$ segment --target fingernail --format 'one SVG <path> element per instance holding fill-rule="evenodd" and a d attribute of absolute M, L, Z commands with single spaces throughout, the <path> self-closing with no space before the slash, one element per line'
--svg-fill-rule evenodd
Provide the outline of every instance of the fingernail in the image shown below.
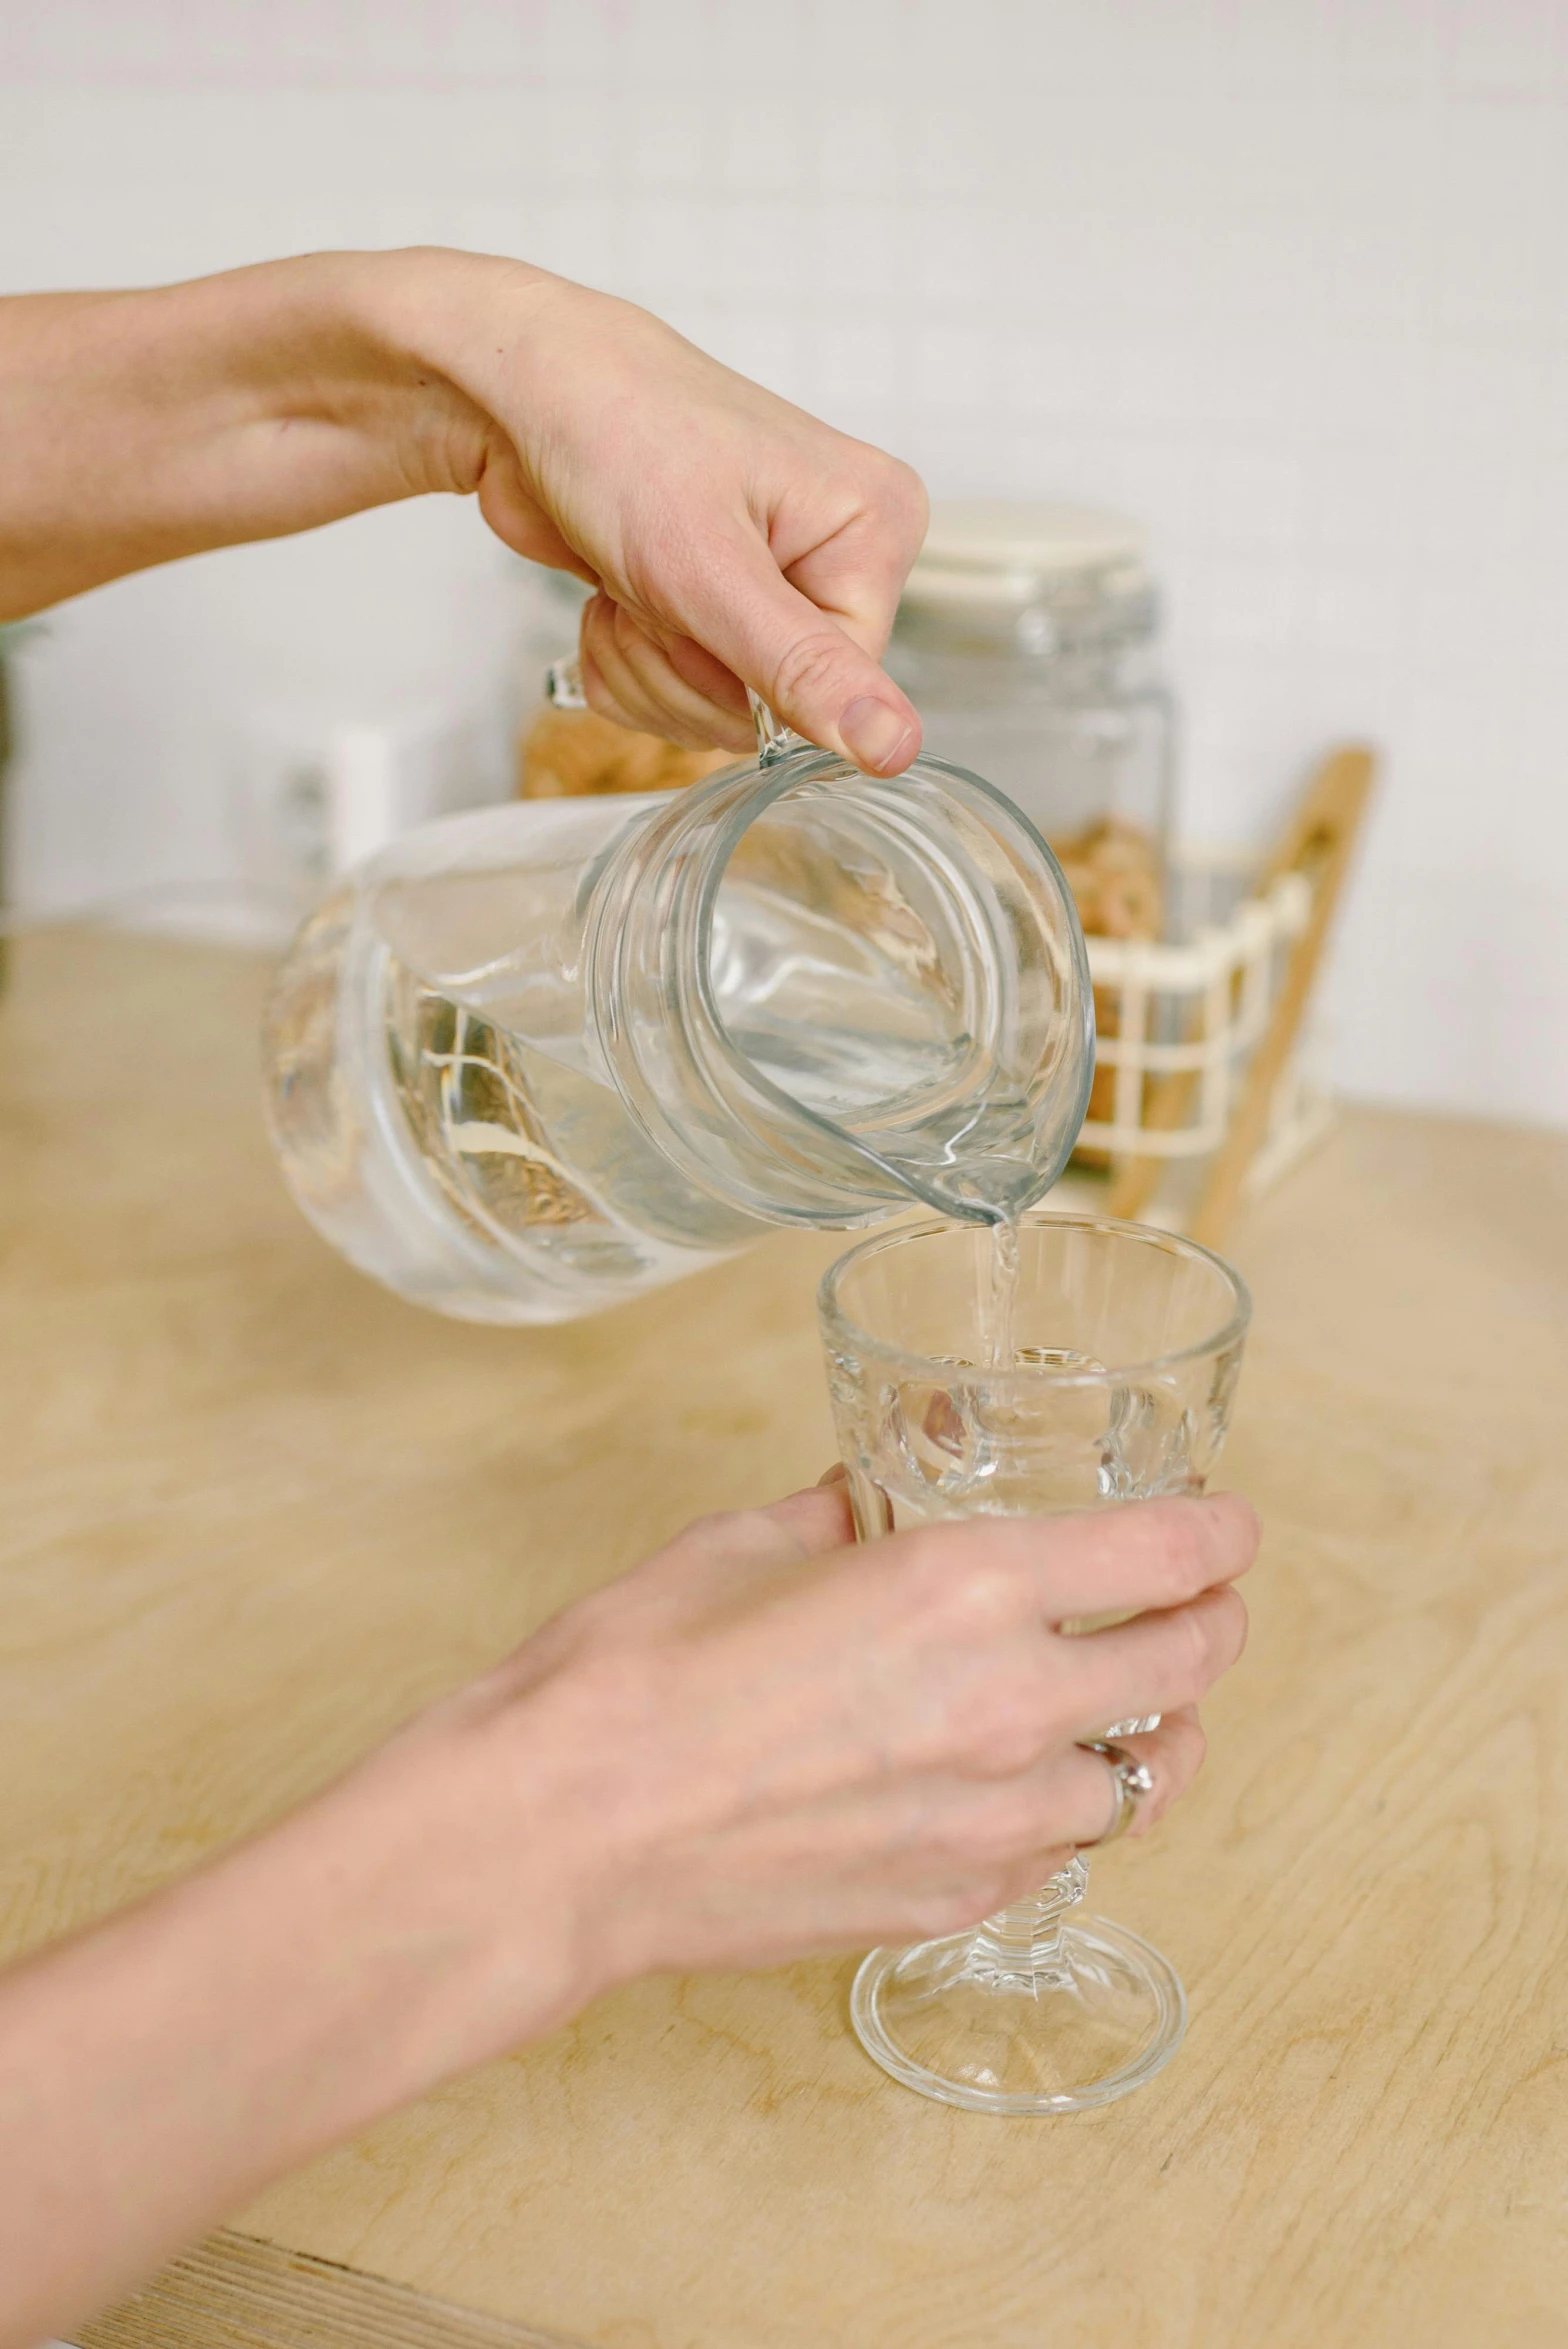
<path fill-rule="evenodd" d="M 865 695 L 853 701 L 842 713 L 838 725 L 840 736 L 856 763 L 871 772 L 894 773 L 913 756 L 915 732 L 907 717 L 880 699 Z"/>

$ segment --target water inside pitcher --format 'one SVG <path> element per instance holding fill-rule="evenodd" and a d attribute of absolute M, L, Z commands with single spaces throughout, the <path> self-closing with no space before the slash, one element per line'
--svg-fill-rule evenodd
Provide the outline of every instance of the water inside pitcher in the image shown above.
<path fill-rule="evenodd" d="M 1092 999 L 1076 912 L 1051 854 L 1012 804 L 964 770 L 931 759 L 886 782 L 767 727 L 762 757 L 675 795 L 515 804 L 451 819 L 404 836 L 348 882 L 303 932 L 277 988 L 268 1033 L 273 1131 L 287 1177 L 311 1220 L 351 1259 L 405 1294 L 465 1317 L 526 1321 L 567 1318 L 674 1278 L 780 1224 L 867 1224 L 917 1199 L 972 1220 L 1015 1214 L 1041 1195 L 1064 1165 L 1083 1114 L 1092 1061 Z"/>

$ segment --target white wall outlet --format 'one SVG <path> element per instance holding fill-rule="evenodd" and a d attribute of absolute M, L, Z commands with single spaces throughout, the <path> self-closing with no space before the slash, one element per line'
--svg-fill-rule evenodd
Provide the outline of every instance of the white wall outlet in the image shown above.
<path fill-rule="evenodd" d="M 234 805 L 244 877 L 261 893 L 277 898 L 282 918 L 294 920 L 326 891 L 332 881 L 410 827 L 497 797 L 476 741 L 476 724 L 464 714 L 436 712 L 413 717 L 334 722 L 275 712 L 255 713 L 243 730 Z"/>

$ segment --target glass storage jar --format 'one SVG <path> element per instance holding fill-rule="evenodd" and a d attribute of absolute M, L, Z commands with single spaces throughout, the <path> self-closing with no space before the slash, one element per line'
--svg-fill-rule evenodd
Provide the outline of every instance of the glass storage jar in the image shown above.
<path fill-rule="evenodd" d="M 984 502 L 938 505 L 901 602 L 887 664 L 921 712 L 928 752 L 976 767 L 1012 798 L 1050 842 L 1068 871 L 1087 930 L 1113 936 L 1158 936 L 1172 797 L 1174 707 L 1154 663 L 1158 602 L 1139 530 L 1119 518 L 1088 509 Z"/>

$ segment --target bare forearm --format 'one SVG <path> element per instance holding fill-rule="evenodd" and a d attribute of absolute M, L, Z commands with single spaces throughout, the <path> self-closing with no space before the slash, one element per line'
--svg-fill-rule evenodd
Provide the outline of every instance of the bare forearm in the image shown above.
<path fill-rule="evenodd" d="M 519 262 L 435 253 L 311 255 L 148 291 L 27 296 L 0 301 L 0 618 L 17 616 L 126 572 L 209 548 L 306 529 L 370 506 L 432 490 L 473 491 L 482 472 L 490 425 L 429 350 L 401 345 L 398 332 L 426 304 L 440 314 L 447 279 L 456 273 L 481 313 L 491 298 L 510 330 L 533 285 L 552 283 Z"/>
<path fill-rule="evenodd" d="M 503 1995 L 473 1878 L 442 1869 L 417 1814 L 445 1775 L 452 1800 L 461 1800 L 442 1756 L 409 1774 L 394 1753 L 267 1836 L 135 1911 L 19 1970 L 0 1984 L 0 2349 L 25 2349 L 132 2288 L 175 2249 L 230 2214 L 259 2189 L 505 2041 L 530 2037 L 597 1986 L 570 1975 L 570 1889 L 546 1831 L 514 1854 L 511 1878 L 519 1890 Z"/>
<path fill-rule="evenodd" d="M 925 525 L 925 494 L 907 467 L 823 425 L 703 354 L 643 310 L 509 258 L 424 247 L 400 252 L 316 254 L 156 290 L 0 300 L 0 619 L 21 615 L 130 571 L 222 545 L 306 530 L 367 507 L 430 491 L 474 493 L 485 522 L 518 555 L 573 572 L 593 589 L 581 635 L 586 691 L 603 713 L 683 742 L 749 747 L 748 685 L 805 736 L 889 775 L 908 765 L 920 742 L 914 709 L 878 665 L 903 579 Z"/>

